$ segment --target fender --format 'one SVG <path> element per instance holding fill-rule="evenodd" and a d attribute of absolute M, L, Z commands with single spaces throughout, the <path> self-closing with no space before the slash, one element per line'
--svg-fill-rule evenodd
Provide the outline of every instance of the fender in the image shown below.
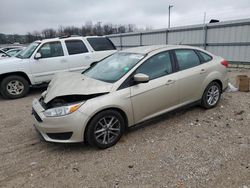
<path fill-rule="evenodd" d="M 209 74 L 207 76 L 204 80 L 202 84 L 202 89 L 199 91 L 203 93 L 200 93 L 200 96 L 202 96 L 206 88 L 209 84 L 210 83 L 213 81 L 217 80 L 220 81 L 222 88 L 220 89 L 223 89 L 223 80 L 222 82 L 223 75 L 218 71 L 214 71 Z"/>

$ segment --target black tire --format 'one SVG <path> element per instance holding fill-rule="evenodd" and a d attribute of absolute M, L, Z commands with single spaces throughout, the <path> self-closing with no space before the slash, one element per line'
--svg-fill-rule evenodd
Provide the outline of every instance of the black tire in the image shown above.
<path fill-rule="evenodd" d="M 207 109 L 209 109 L 213 108 L 217 105 L 219 101 L 221 96 L 222 90 L 221 85 L 216 82 L 211 82 L 207 87 L 204 92 L 201 100 L 201 106 Z M 217 92 L 215 96 L 215 92 L 213 96 L 214 96 L 214 100 L 209 100 L 209 96 L 212 96 L 208 94 L 212 93 L 211 92 L 212 88 L 213 88 L 217 89 L 215 91 L 219 91 L 218 92 L 218 96 L 217 97 Z"/>
<path fill-rule="evenodd" d="M 94 116 L 92 120 L 89 123 L 86 129 L 85 136 L 85 141 L 92 146 L 96 147 L 100 149 L 105 149 L 110 147 L 116 144 L 120 139 L 124 132 L 125 128 L 125 123 L 124 119 L 121 114 L 117 111 L 113 110 L 107 110 L 101 112 Z M 105 128 L 100 124 L 106 124 L 104 123 L 104 119 L 105 117 L 108 122 L 110 117 L 110 119 L 111 125 L 112 123 L 111 121 L 112 117 L 114 117 L 113 122 L 114 123 L 117 119 L 117 123 L 116 123 L 111 127 L 106 127 L 106 131 Z M 110 133 L 113 131 L 116 135 Z M 105 131 L 100 131 L 103 129 Z M 112 130 L 116 129 L 116 131 Z M 104 134 L 106 134 L 106 138 L 105 136 Z M 100 134 L 104 133 L 103 134 L 103 135 Z"/>
<path fill-rule="evenodd" d="M 29 82 L 24 78 L 20 76 L 14 75 L 10 75 L 12 76 L 5 77 L 2 81 L 0 85 L 1 93 L 3 97 L 3 98 L 8 99 L 14 99 L 21 98 L 27 95 L 29 91 L 30 87 Z M 17 87 L 23 87 L 23 89 L 19 89 L 19 92 L 21 93 L 16 92 L 16 94 L 9 92 L 7 88 L 9 83 L 17 81 L 18 84 L 19 82 L 19 86 Z"/>

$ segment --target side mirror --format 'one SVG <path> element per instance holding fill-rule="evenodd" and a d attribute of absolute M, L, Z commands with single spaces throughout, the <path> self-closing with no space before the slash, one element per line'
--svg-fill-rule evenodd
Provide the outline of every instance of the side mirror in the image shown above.
<path fill-rule="evenodd" d="M 149 76 L 145 74 L 139 73 L 135 75 L 134 74 L 134 78 L 133 76 L 135 82 L 140 83 L 145 83 L 149 82 Z"/>
<path fill-rule="evenodd" d="M 37 59 L 43 58 L 42 57 L 41 53 L 37 52 L 39 53 L 36 53 L 34 58 Z"/>

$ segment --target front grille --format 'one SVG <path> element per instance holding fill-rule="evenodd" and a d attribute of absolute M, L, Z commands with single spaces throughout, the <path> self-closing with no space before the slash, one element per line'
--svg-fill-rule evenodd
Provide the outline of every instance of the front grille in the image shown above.
<path fill-rule="evenodd" d="M 61 140 L 69 140 L 71 137 L 73 133 L 74 132 L 66 132 L 62 133 L 47 133 L 48 137 L 52 138 L 50 139 Z"/>
<path fill-rule="evenodd" d="M 44 122 L 42 120 L 33 108 L 32 109 L 32 113 L 37 121 L 40 122 Z"/>

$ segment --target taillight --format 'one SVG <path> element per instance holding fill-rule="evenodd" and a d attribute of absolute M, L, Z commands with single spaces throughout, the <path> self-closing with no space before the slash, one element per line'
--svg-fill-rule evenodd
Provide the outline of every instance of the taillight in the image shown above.
<path fill-rule="evenodd" d="M 228 68 L 229 64 L 227 60 L 224 60 L 220 63 L 227 68 Z"/>

